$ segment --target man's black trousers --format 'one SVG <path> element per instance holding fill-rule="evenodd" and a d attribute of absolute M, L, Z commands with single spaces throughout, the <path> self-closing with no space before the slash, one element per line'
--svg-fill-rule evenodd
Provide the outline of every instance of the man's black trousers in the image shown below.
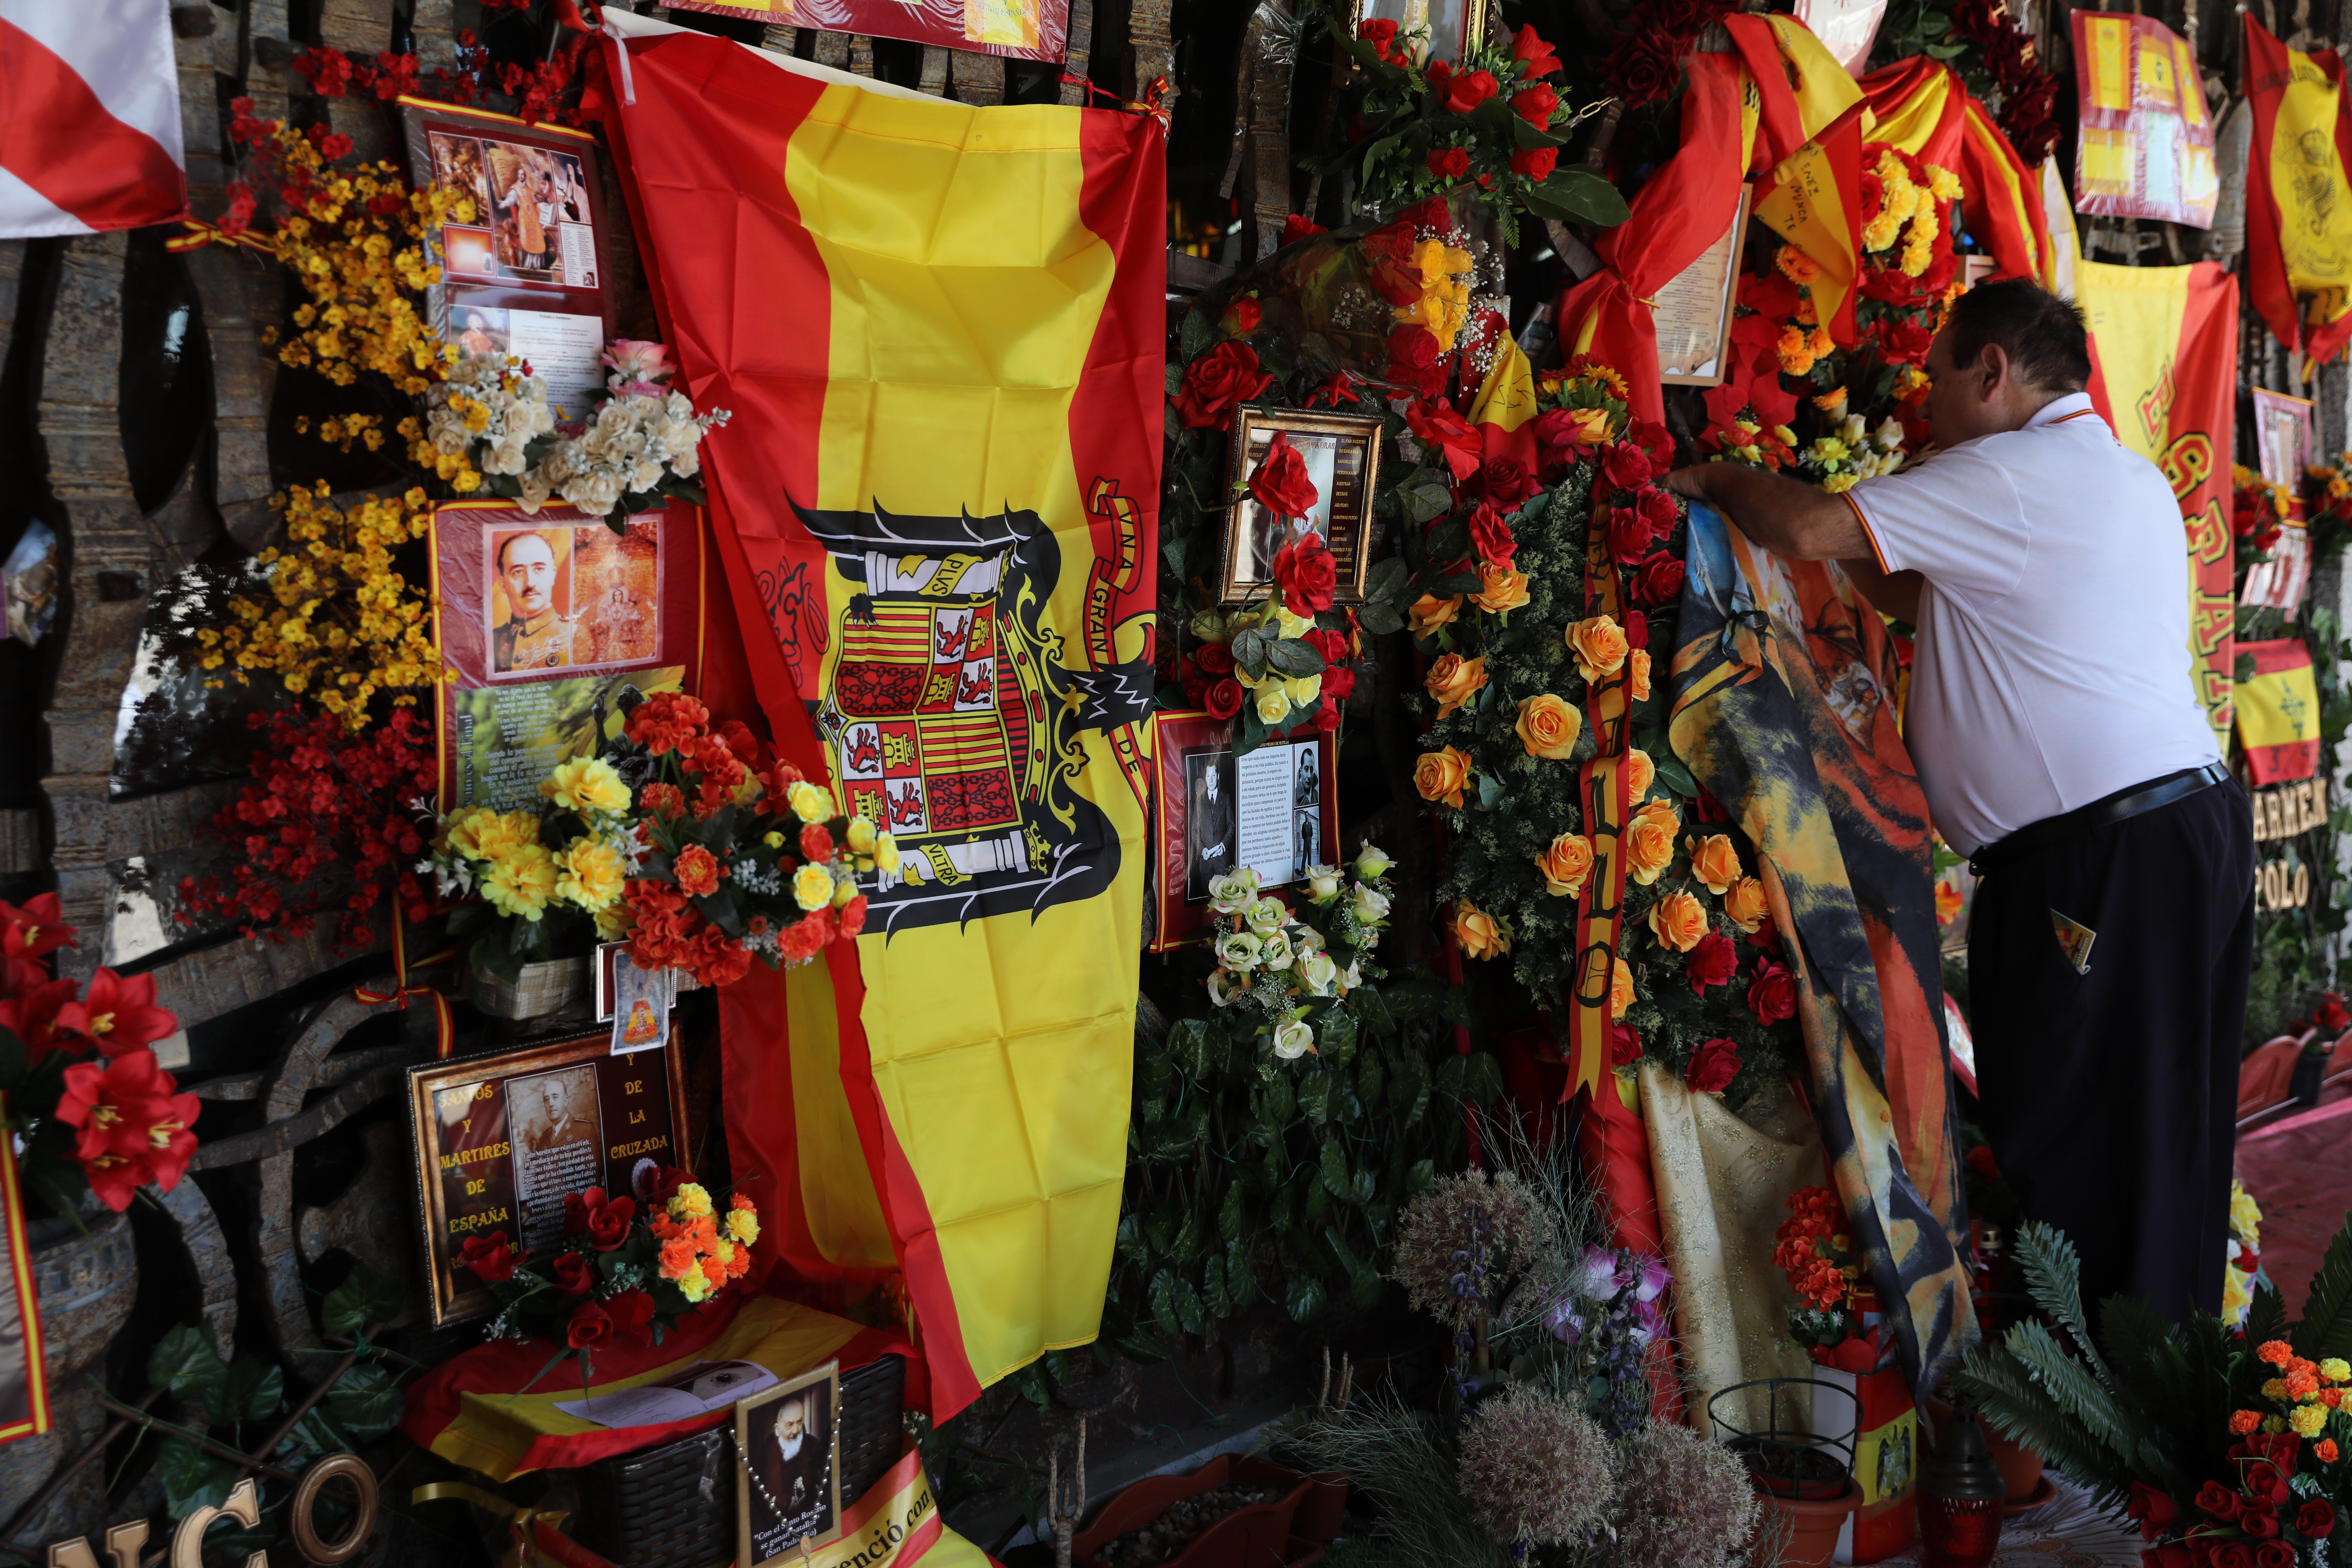
<path fill-rule="evenodd" d="M 2126 820 L 2001 858 L 1986 869 L 1970 913 L 1969 993 L 1984 1126 L 1994 1154 L 2026 1215 L 2062 1229 L 2082 1256 L 2082 1296 L 2096 1324 L 2097 1303 L 2116 1293 L 2144 1298 L 2170 1319 L 2218 1311 L 2226 1252 L 2238 1073 L 2252 942 L 2254 856 L 2249 799 L 2234 779 Z M 2078 973 L 2062 943 L 2060 916 L 2091 931 L 2086 973 Z"/>

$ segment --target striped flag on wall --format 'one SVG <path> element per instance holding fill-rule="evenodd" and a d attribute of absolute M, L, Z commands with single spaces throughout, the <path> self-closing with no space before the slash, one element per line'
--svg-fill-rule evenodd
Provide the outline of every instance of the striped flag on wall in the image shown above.
<path fill-rule="evenodd" d="M 166 0 L 0 0 L 0 238 L 78 235 L 167 222 L 184 213 L 186 195 L 178 88 Z"/>

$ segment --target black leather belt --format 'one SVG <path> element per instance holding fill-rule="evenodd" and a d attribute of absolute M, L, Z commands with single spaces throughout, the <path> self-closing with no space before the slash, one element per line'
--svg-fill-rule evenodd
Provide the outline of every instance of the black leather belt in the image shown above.
<path fill-rule="evenodd" d="M 1970 856 L 1970 869 L 1980 875 L 2042 847 L 2103 828 L 2188 797 L 2227 781 L 2231 776 L 2224 763 L 2216 762 L 2198 769 L 2188 770 L 2128 788 L 2069 813 L 2035 822 Z"/>

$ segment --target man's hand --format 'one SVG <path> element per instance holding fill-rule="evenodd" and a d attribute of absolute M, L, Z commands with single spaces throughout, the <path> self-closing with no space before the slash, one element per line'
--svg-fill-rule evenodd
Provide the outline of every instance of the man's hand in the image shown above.
<path fill-rule="evenodd" d="M 1665 482 L 1675 493 L 1709 503 L 1726 515 L 1749 540 L 1767 550 L 1792 560 L 1821 560 L 1875 557 L 1875 550 L 1855 508 L 1843 499 L 1802 482 L 1738 464 L 1714 462 L 1675 469 Z"/>

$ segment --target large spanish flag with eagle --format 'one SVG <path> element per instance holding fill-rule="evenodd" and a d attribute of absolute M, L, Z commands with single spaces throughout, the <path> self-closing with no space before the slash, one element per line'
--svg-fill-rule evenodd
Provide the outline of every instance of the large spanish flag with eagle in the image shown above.
<path fill-rule="evenodd" d="M 705 447 L 716 533 L 757 700 L 782 754 L 896 833 L 906 868 L 872 896 L 866 934 L 788 974 L 758 969 L 721 997 L 727 1137 L 735 1182 L 770 1220 L 761 1259 L 814 1302 L 897 1301 L 929 1365 L 931 1413 L 942 1418 L 1046 1351 L 1096 1336 L 1121 1198 L 1140 929 L 1153 568 L 1162 420 L 1164 161 L 1159 123 L 1122 109 L 961 106 L 610 10 L 589 108 L 611 138 L 667 336 L 696 406 L 733 411 Z"/>

